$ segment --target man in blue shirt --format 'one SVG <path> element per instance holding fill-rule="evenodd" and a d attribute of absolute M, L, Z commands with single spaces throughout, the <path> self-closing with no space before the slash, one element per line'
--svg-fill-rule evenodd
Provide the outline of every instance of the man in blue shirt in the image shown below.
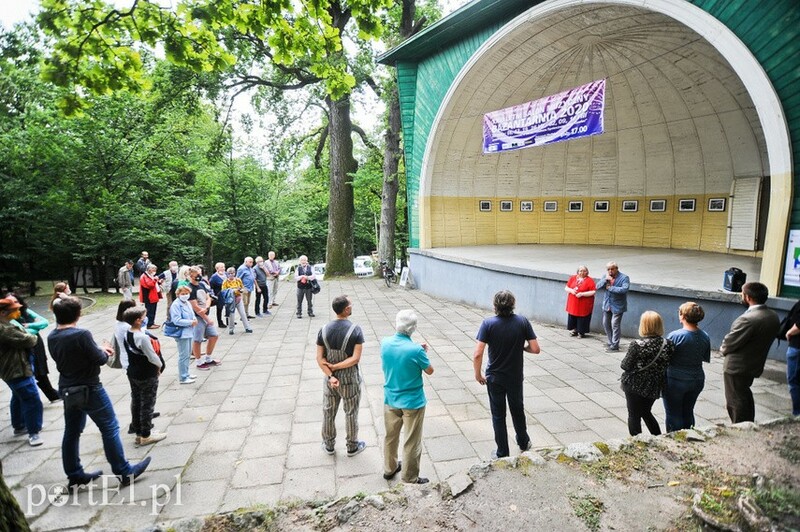
<path fill-rule="evenodd" d="M 618 265 L 614 262 L 609 262 L 606 267 L 607 271 L 607 276 L 596 283 L 596 290 L 605 289 L 602 305 L 604 329 L 607 335 L 608 343 L 606 351 L 611 352 L 620 350 L 619 344 L 621 336 L 621 320 L 623 315 L 627 310 L 627 295 L 630 285 L 630 281 L 628 276 L 619 271 Z"/>
<path fill-rule="evenodd" d="M 509 449 L 506 419 L 506 401 L 509 408 L 516 435 L 516 441 L 521 450 L 525 451 L 531 448 L 531 442 L 527 430 L 523 401 L 523 351 L 535 354 L 541 353 L 536 336 L 528 319 L 523 316 L 514 314 L 515 298 L 511 291 L 504 290 L 495 294 L 494 299 L 495 316 L 485 319 L 479 328 L 473 362 L 476 382 L 487 386 L 497 449 L 491 454 L 494 459 L 509 456 Z M 483 353 L 488 345 L 488 362 L 484 376 L 482 369 Z"/>
<path fill-rule="evenodd" d="M 385 379 L 384 392 L 384 420 L 386 432 L 384 447 L 384 479 L 391 480 L 402 468 L 402 463 L 397 458 L 400 430 L 404 429 L 405 437 L 403 449 L 403 459 L 406 465 L 402 477 L 403 482 L 421 484 L 427 483 L 429 479 L 419 476 L 419 468 L 422 449 L 421 439 L 426 402 L 423 386 L 422 372 L 431 375 L 434 371 L 427 356 L 427 344 L 415 344 L 410 337 L 417 327 L 417 315 L 411 310 L 401 310 L 396 317 L 396 335 L 381 340 L 381 359 Z"/>
<path fill-rule="evenodd" d="M 248 256 L 244 259 L 244 263 L 238 267 L 236 276 L 241 279 L 245 289 L 242 294 L 242 298 L 247 318 L 254 318 L 254 316 L 250 315 L 249 306 L 251 294 L 255 289 L 255 273 L 253 267 L 254 262 L 253 258 Z"/>

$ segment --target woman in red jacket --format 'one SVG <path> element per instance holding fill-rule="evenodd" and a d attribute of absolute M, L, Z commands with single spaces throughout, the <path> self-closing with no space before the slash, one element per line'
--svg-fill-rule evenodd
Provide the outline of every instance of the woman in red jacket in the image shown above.
<path fill-rule="evenodd" d="M 589 276 L 589 272 L 587 266 L 580 266 L 577 271 L 577 274 L 570 277 L 566 285 L 565 290 L 568 294 L 566 308 L 568 315 L 567 329 L 571 331 L 571 336 L 577 336 L 584 339 L 589 330 L 590 322 L 593 309 L 596 286 L 594 280 Z"/>
<path fill-rule="evenodd" d="M 139 300 L 144 303 L 147 313 L 147 317 L 148 329 L 156 329 L 160 327 L 156 322 L 156 312 L 158 301 L 163 297 L 160 284 L 164 281 L 156 276 L 157 266 L 151 263 L 147 267 L 146 272 L 141 275 L 140 282 Z"/>

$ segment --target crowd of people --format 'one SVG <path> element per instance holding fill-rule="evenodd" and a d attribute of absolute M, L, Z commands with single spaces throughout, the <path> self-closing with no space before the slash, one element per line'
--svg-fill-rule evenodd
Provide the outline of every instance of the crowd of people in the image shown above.
<path fill-rule="evenodd" d="M 627 405 L 629 434 L 634 435 L 642 433 L 641 424 L 643 420 L 651 434 L 661 434 L 660 426 L 651 411 L 656 400 L 662 397 L 666 418 L 666 431 L 672 431 L 694 427 L 694 406 L 704 387 L 705 377 L 702 364 L 710 362 L 710 338 L 698 325 L 704 319 L 705 311 L 696 302 L 686 302 L 677 309 L 682 328 L 664 335 L 663 318 L 656 311 L 646 311 L 640 316 L 639 339 L 630 344 L 621 365 L 623 372 L 621 379 Z M 762 374 L 770 346 L 778 336 L 780 321 L 776 312 L 765 306 L 769 295 L 766 285 L 755 282 L 743 285 L 741 296 L 746 312 L 734 321 L 720 348 L 724 360 L 723 379 L 727 411 L 732 422 L 754 421 L 755 409 L 751 388 L 754 379 Z M 590 277 L 587 266 L 579 266 L 576 275 L 570 277 L 565 287 L 567 294 L 567 327 L 573 336 L 584 338 L 588 332 L 597 290 L 605 289 L 601 306 L 603 326 L 607 337 L 607 352 L 619 351 L 620 333 L 623 314 L 627 311 L 627 299 L 630 286 L 630 278 L 621 272 L 614 261 L 606 265 L 606 276 L 596 281 Z M 800 306 L 796 306 L 787 317 L 791 327 L 783 337 L 790 342 L 787 357 L 787 378 L 792 399 L 793 415 L 800 415 L 800 385 L 796 360 L 800 351 Z"/>
<path fill-rule="evenodd" d="M 164 327 L 163 335 L 176 340 L 179 384 L 191 385 L 197 378 L 189 372 L 192 361 L 197 370 L 207 370 L 221 363 L 212 356 L 222 327 L 234 335 L 237 316 L 247 334 L 254 332 L 251 320 L 272 315 L 281 267 L 270 252 L 267 259 L 246 257 L 237 269 L 218 262 L 209 278 L 201 266 L 181 266 L 173 261 L 160 273 L 145 251 L 136 262 L 128 261 L 119 269 L 117 283 L 123 300 L 118 304 L 113 342 L 96 342 L 89 331 L 78 327 L 82 303 L 71 295 L 67 283 L 57 283 L 50 304 L 57 324 L 46 343 L 60 375 L 57 391 L 49 381 L 44 342 L 39 333 L 49 322 L 31 310 L 20 295 L 9 292 L 0 301 L 0 375 L 12 389 L 11 420 L 15 434 L 27 434 L 30 446 L 40 446 L 43 410 L 38 388 L 51 402 L 64 401 L 65 426 L 61 458 L 70 488 L 87 484 L 100 476 L 102 471 L 85 471 L 79 458 L 79 440 L 88 416 L 99 427 L 111 471 L 126 485 L 146 470 L 150 457 L 134 465 L 125 460 L 116 414 L 99 378 L 102 365 L 125 369 L 130 384 L 131 422 L 127 433 L 135 435 L 136 446 L 153 444 L 168 437 L 154 428 L 157 391 L 165 366 L 158 339 L 148 330 Z M 698 326 L 706 314 L 699 304 L 687 301 L 676 310 L 682 327 L 665 335 L 663 317 L 653 310 L 640 315 L 639 338 L 630 343 L 621 362 L 621 384 L 627 406 L 629 434 L 640 434 L 642 421 L 653 435 L 662 431 L 651 410 L 656 400 L 663 398 L 667 432 L 695 426 L 694 407 L 706 381 L 702 364 L 710 361 L 710 339 Z M 419 320 L 412 310 L 401 310 L 395 317 L 396 334 L 381 341 L 380 353 L 384 377 L 384 478 L 391 479 L 401 472 L 403 482 L 424 484 L 429 480 L 419 474 L 426 400 L 422 374 L 433 375 L 427 345 L 410 340 Z M 477 332 L 473 359 L 474 379 L 487 389 L 496 446 L 493 459 L 510 455 L 506 418 L 508 407 L 520 451 L 531 449 L 523 400 L 523 355 L 542 352 L 530 320 L 515 313 L 515 294 L 504 289 L 493 296 L 494 316 L 484 319 Z M 321 447 L 326 454 L 334 454 L 337 435 L 335 420 L 340 404 L 345 415 L 345 452 L 353 458 L 368 446 L 359 436 L 358 415 L 362 386 L 359 368 L 365 336 L 360 326 L 350 320 L 354 304 L 350 296 L 333 297 L 331 307 L 337 318 L 320 328 L 316 342 L 316 360 L 323 376 Z M 754 421 L 755 409 L 750 386 L 763 370 L 768 351 L 781 326 L 777 314 L 766 306 L 768 287 L 756 282 L 743 285 L 741 297 L 747 311 L 734 321 L 721 346 L 724 363 L 723 381 L 728 414 L 732 422 Z M 620 351 L 621 323 L 627 308 L 630 279 L 611 261 L 603 278 L 593 279 L 584 265 L 566 283 L 569 334 L 580 339 L 588 335 L 596 291 L 604 291 L 601 306 L 608 352 Z M 301 319 L 304 300 L 308 317 L 313 317 L 313 294 L 320 288 L 306 257 L 301 257 L 295 275 L 297 302 L 296 317 Z M 796 360 L 800 346 L 800 303 L 789 315 L 790 328 L 785 335 Z M 787 366 L 794 415 L 800 414 L 796 362 Z M 165 299 L 167 307 L 162 324 L 157 323 L 158 306 Z M 250 296 L 255 291 L 255 316 L 249 313 Z M 402 460 L 398 457 L 401 430 L 404 434 Z M 133 299 L 137 279 L 139 288 L 138 302 Z"/>

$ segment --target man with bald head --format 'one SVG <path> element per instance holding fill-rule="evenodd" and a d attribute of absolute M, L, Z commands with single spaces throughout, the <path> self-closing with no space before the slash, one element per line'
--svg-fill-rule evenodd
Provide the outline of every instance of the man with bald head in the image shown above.
<path fill-rule="evenodd" d="M 612 261 L 606 265 L 607 274 L 605 278 L 600 278 L 596 284 L 596 290 L 605 289 L 602 305 L 602 319 L 608 342 L 606 352 L 620 351 L 619 345 L 621 336 L 621 322 L 623 314 L 627 311 L 627 295 L 630 285 L 630 280 L 628 276 L 619 271 L 618 265 Z"/>

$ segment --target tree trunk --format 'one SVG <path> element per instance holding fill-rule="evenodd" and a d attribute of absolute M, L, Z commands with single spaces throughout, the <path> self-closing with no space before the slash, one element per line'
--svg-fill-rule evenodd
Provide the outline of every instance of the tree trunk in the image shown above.
<path fill-rule="evenodd" d="M 400 109 L 397 82 L 397 73 L 395 69 L 394 80 L 394 85 L 389 95 L 388 106 L 389 110 L 387 130 L 385 136 L 384 163 L 383 167 L 384 177 L 382 192 L 381 217 L 378 252 L 380 259 L 388 262 L 390 266 L 394 267 L 396 247 L 395 243 L 397 212 L 397 197 L 399 185 L 398 167 L 400 158 L 402 154 L 400 147 L 400 136 L 401 128 Z M 421 29 L 421 23 L 416 29 L 414 25 L 415 11 L 415 0 L 402 0 L 402 9 L 400 29 L 400 36 L 404 40 Z"/>
<path fill-rule="evenodd" d="M 352 131 L 350 113 L 351 108 L 349 94 L 337 100 L 332 100 L 330 96 L 325 97 L 329 112 L 330 194 L 328 220 L 328 233 L 326 251 L 326 274 L 334 275 L 353 274 L 353 235 L 354 213 L 353 176 L 359 166 L 353 155 Z"/>
<path fill-rule="evenodd" d="M 397 197 L 399 185 L 398 167 L 401 155 L 400 144 L 400 132 L 401 126 L 399 101 L 396 82 L 389 95 L 389 104 L 388 125 L 385 135 L 385 144 L 383 168 L 384 179 L 382 188 L 381 211 L 378 252 L 379 259 L 387 261 L 392 268 L 395 261 L 395 238 L 397 211 Z"/>

